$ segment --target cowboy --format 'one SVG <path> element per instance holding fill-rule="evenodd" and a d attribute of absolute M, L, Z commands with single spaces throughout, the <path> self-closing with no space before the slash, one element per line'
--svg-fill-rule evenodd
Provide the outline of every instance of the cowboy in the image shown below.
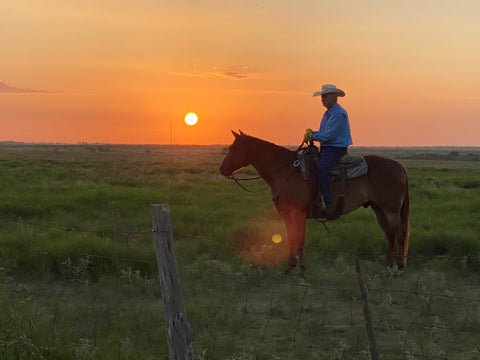
<path fill-rule="evenodd" d="M 304 142 L 307 143 L 313 140 L 320 142 L 320 157 L 317 166 L 317 171 L 319 179 L 321 193 L 323 197 L 326 213 L 332 213 L 332 178 L 331 169 L 347 151 L 347 147 L 352 144 L 348 115 L 345 109 L 337 103 L 337 98 L 345 96 L 345 92 L 333 85 L 328 84 L 322 86 L 322 90 L 314 93 L 314 97 L 321 96 L 322 103 L 326 109 L 321 121 L 319 131 L 314 131 L 307 128 L 304 137 Z"/>

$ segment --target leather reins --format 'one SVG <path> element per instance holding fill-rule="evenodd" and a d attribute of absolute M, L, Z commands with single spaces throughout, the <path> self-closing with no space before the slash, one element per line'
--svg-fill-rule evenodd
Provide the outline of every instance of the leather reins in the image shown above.
<path fill-rule="evenodd" d="M 289 161 L 276 170 L 271 173 L 267 175 L 248 178 L 237 178 L 232 174 L 226 177 L 227 179 L 234 180 L 237 185 L 244 190 L 251 193 L 259 193 L 267 190 L 271 186 L 267 185 L 266 187 L 259 190 L 249 190 L 239 182 L 242 181 L 247 181 L 263 179 L 266 177 L 269 177 L 279 172 L 289 165 L 290 165 L 291 163 L 292 167 L 287 175 L 284 180 L 284 183 L 288 177 L 293 173 L 294 169 L 300 166 L 300 162 L 297 158 L 293 162 Z M 275 198 L 278 196 L 283 186 L 283 183 L 276 195 L 271 196 Z M 296 149 L 297 154 L 302 148 L 304 143 L 303 143 Z"/>

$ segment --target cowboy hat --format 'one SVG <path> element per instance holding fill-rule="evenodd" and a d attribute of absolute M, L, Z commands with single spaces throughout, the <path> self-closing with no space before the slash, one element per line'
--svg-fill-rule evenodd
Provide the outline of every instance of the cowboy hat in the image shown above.
<path fill-rule="evenodd" d="M 345 96 L 345 92 L 343 90 L 339 89 L 334 85 L 327 84 L 322 86 L 322 90 L 320 91 L 315 92 L 313 95 L 314 97 L 323 95 L 331 93 L 333 93 L 341 97 Z"/>

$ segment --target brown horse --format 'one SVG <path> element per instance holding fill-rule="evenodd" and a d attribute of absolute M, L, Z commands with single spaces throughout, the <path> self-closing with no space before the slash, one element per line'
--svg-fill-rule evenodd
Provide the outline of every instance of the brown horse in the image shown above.
<path fill-rule="evenodd" d="M 223 176 L 231 177 L 234 172 L 250 164 L 255 168 L 260 176 L 271 188 L 272 198 L 279 213 L 285 222 L 288 238 L 290 257 L 289 265 L 286 272 L 294 268 L 297 262 L 296 257 L 299 256 L 301 270 L 305 271 L 305 257 L 304 246 L 306 227 L 306 221 L 309 216 L 309 207 L 312 200 L 310 185 L 302 178 L 299 168 L 294 163 L 297 158 L 297 152 L 254 137 L 232 131 L 235 139 L 223 161 L 220 166 L 220 172 Z M 408 181 L 407 173 L 402 165 L 393 160 L 377 156 L 368 155 L 364 157 L 368 165 L 368 173 L 355 179 L 347 180 L 343 193 L 345 197 L 341 214 L 346 214 L 362 206 L 366 207 L 371 206 L 375 213 L 378 222 L 385 234 L 387 242 L 386 259 L 389 266 L 393 265 L 395 241 L 397 242 L 397 265 L 399 269 L 405 268 L 409 242 L 409 204 Z M 332 188 L 335 208 L 340 190 L 340 183 L 334 180 Z"/>

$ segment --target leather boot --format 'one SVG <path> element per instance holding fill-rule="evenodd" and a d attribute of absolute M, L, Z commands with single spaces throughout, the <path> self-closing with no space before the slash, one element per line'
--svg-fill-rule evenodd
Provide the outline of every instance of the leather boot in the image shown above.
<path fill-rule="evenodd" d="M 339 194 L 338 198 L 337 199 L 336 204 L 334 209 L 330 209 L 330 211 L 327 211 L 327 220 L 334 220 L 340 217 L 342 214 L 345 203 L 345 198 L 344 194 Z"/>

